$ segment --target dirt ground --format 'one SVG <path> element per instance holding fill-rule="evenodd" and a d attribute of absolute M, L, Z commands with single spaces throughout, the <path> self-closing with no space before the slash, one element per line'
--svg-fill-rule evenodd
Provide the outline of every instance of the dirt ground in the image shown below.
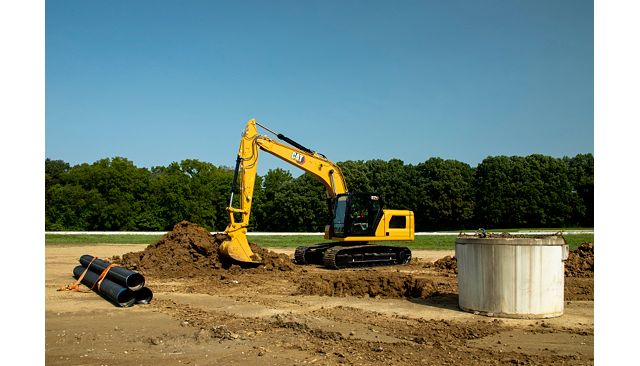
<path fill-rule="evenodd" d="M 592 365 L 594 350 L 593 277 L 566 276 L 565 313 L 562 317 L 541 320 L 495 319 L 460 311 L 457 306 L 457 282 L 450 258 L 432 264 L 438 259 L 455 254 L 451 251 L 414 251 L 411 265 L 334 271 L 315 266 L 289 266 L 288 260 L 293 250 L 276 250 L 280 255 L 271 253 L 272 266 L 253 269 L 218 268 L 207 273 L 193 268 L 173 274 L 165 261 L 165 271 L 144 270 L 144 255 L 127 256 L 130 261 L 136 258 L 154 297 L 150 304 L 120 309 L 95 294 L 55 290 L 74 281 L 71 274 L 81 255 L 89 254 L 104 258 L 151 250 L 145 245 L 51 245 L 46 247 L 46 324 L 45 355 L 47 365 L 246 365 L 296 365 L 305 364 L 328 365 L 447 365 L 451 364 L 510 365 Z"/>

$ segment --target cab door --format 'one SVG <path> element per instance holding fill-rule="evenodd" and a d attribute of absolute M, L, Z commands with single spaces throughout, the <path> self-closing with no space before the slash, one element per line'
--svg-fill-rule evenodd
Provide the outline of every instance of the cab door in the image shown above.
<path fill-rule="evenodd" d="M 346 231 L 346 236 L 374 236 L 379 222 L 382 216 L 382 211 L 383 202 L 382 197 L 376 194 L 366 193 L 353 193 L 348 201 L 348 208 L 345 222 L 347 230 Z"/>

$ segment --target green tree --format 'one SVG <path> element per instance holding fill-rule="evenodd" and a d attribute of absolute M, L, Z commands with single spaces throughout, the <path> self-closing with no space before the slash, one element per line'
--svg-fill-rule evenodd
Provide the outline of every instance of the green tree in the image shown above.
<path fill-rule="evenodd" d="M 411 206 L 412 197 L 415 191 L 409 181 L 408 170 L 402 161 L 397 159 L 386 161 L 377 159 L 375 160 L 370 160 L 365 163 L 365 169 L 367 173 L 370 191 L 383 195 L 385 197 L 386 207 L 396 209 L 406 209 Z"/>
<path fill-rule="evenodd" d="M 148 207 L 154 211 L 159 220 L 162 225 L 162 230 L 170 230 L 172 225 L 182 220 L 186 220 L 188 216 L 188 201 L 190 193 L 190 188 L 188 183 L 189 177 L 181 171 L 180 165 L 176 162 L 172 162 L 166 167 L 161 166 L 153 167 L 150 174 L 150 189 L 152 198 L 149 203 Z"/>
<path fill-rule="evenodd" d="M 370 175 L 365 161 L 358 160 L 360 161 L 350 161 L 339 162 L 337 163 L 346 181 L 349 192 L 373 192 L 375 188 L 373 184 L 370 180 Z"/>
<path fill-rule="evenodd" d="M 65 222 L 75 226 L 77 222 L 69 222 L 74 217 L 67 212 L 70 208 L 66 207 L 66 203 L 61 196 L 61 191 L 64 186 L 63 180 L 70 168 L 69 164 L 61 160 L 52 160 L 47 158 L 45 161 L 45 230 L 66 230 Z"/>
<path fill-rule="evenodd" d="M 297 231 L 295 230 L 282 230 L 283 226 L 275 220 L 276 214 L 282 208 L 277 205 L 276 201 L 276 197 L 280 192 L 284 192 L 288 188 L 287 184 L 294 181 L 294 179 L 289 171 L 279 168 L 274 169 L 270 169 L 260 183 L 256 180 L 256 192 L 259 188 L 260 195 L 258 195 L 254 201 L 254 206 L 252 212 L 252 216 L 249 223 L 255 223 L 256 230 L 263 231 Z"/>
<path fill-rule="evenodd" d="M 304 174 L 299 177 L 285 182 L 281 185 L 279 190 L 275 193 L 273 210 L 270 220 L 274 231 L 310 231 L 315 232 L 324 231 L 324 227 L 329 221 L 329 214 L 326 202 L 326 195 L 324 185 L 314 177 L 308 174 Z"/>
<path fill-rule="evenodd" d="M 179 163 L 174 162 L 165 167 L 152 167 L 150 178 L 150 189 L 154 198 L 150 205 L 160 218 L 165 230 L 169 229 L 179 221 L 186 220 L 196 223 L 210 230 L 220 231 L 226 227 L 228 220 L 226 209 L 232 176 L 228 168 L 218 168 L 211 164 L 192 159 L 187 159 Z"/>
<path fill-rule="evenodd" d="M 47 189 L 55 184 L 61 184 L 63 180 L 64 176 L 70 169 L 70 165 L 62 160 L 52 160 L 47 158 L 45 161 L 45 185 L 46 189 Z"/>
<path fill-rule="evenodd" d="M 103 230 L 95 225 L 100 215 L 101 208 L 105 205 L 101 196 L 95 189 L 87 190 L 78 185 L 72 184 L 55 184 L 47 190 L 45 209 L 45 230 L 53 231 L 76 230 L 80 231 L 87 230 Z"/>
<path fill-rule="evenodd" d="M 400 159 L 338 162 L 351 192 L 373 192 L 384 195 L 387 208 L 414 210 L 417 230 L 453 229 L 480 226 L 490 228 L 513 227 L 560 227 L 568 225 L 593 226 L 593 204 L 594 166 L 592 153 L 561 159 L 536 154 L 525 157 L 507 156 L 488 157 L 474 169 L 458 161 L 433 158 L 416 165 L 405 165 Z M 169 230 L 180 220 L 189 220 L 214 231 L 222 231 L 229 222 L 227 211 L 233 170 L 192 159 L 149 169 L 139 168 L 126 158 L 116 157 L 73 166 L 61 160 L 45 159 L 45 224 L 47 230 Z M 307 173 L 294 179 L 290 172 L 282 169 L 273 169 L 263 177 L 256 177 L 251 218 L 249 229 L 263 231 L 321 231 L 330 218 L 323 184 Z"/>
<path fill-rule="evenodd" d="M 575 202 L 572 214 L 572 223 L 576 225 L 593 227 L 594 221 L 594 158 L 592 154 L 579 154 L 572 158 L 565 157 L 564 160 L 569 168 L 569 174 L 572 187 L 572 193 Z"/>
<path fill-rule="evenodd" d="M 413 180 L 416 190 L 413 197 L 415 204 L 414 213 L 416 217 L 416 230 L 433 230 L 462 229 L 467 228 L 473 218 L 474 208 L 473 169 L 467 164 L 453 160 L 444 160 L 440 158 L 431 158 L 426 161 L 417 165 L 413 171 Z"/>
<path fill-rule="evenodd" d="M 366 161 L 349 161 L 338 163 L 345 177 L 350 192 L 368 192 L 375 193 L 385 196 L 386 208 L 405 209 L 413 209 L 413 196 L 415 193 L 415 187 L 411 184 L 410 167 L 405 165 L 401 160 L 395 159 L 389 161 L 385 161 L 378 159 Z"/>
<path fill-rule="evenodd" d="M 132 162 L 125 158 L 117 157 L 112 159 L 103 159 L 91 164 L 81 164 L 70 168 L 63 162 L 49 163 L 48 173 L 51 178 L 50 183 L 59 182 L 47 189 L 47 198 L 45 220 L 49 228 L 55 229 L 94 230 L 134 230 L 138 228 L 134 218 L 146 210 L 144 203 L 147 192 L 148 171 L 134 166 Z M 75 212 L 75 219 L 71 217 Z"/>
<path fill-rule="evenodd" d="M 562 160 L 537 154 L 525 157 L 507 156 L 488 157 L 477 167 L 475 176 L 476 196 L 476 220 L 485 227 L 551 227 L 567 225 L 570 219 L 571 209 L 571 186 L 569 180 L 568 167 Z"/>
<path fill-rule="evenodd" d="M 90 165 L 82 164 L 71 169 L 68 175 L 68 182 L 82 186 L 86 190 L 96 190 L 101 196 L 102 207 L 98 207 L 98 216 L 95 222 L 90 223 L 90 230 L 109 230 L 118 231 L 138 230 L 138 218 L 146 210 L 145 203 L 148 193 L 148 180 L 149 171 L 144 168 L 138 168 L 128 159 L 121 157 L 115 157 L 111 159 L 101 159 Z"/>

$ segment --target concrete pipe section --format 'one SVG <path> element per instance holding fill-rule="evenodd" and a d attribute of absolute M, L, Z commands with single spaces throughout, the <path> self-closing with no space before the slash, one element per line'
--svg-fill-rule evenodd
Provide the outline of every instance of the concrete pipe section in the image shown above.
<path fill-rule="evenodd" d="M 507 234 L 493 235 L 461 236 L 456 239 L 456 255 L 458 268 L 459 306 L 462 310 L 494 317 L 525 318 L 548 318 L 561 316 L 564 311 L 564 263 L 568 254 L 568 247 L 562 236 L 512 236 Z"/>

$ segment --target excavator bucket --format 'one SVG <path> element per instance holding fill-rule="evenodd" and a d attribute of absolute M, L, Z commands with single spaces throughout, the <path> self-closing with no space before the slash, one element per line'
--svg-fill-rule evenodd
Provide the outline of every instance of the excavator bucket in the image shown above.
<path fill-rule="evenodd" d="M 250 248 L 247 240 L 245 235 L 230 235 L 230 238 L 222 243 L 219 248 L 220 252 L 224 255 L 238 262 L 260 264 L 261 260 L 260 256 L 254 253 Z"/>

